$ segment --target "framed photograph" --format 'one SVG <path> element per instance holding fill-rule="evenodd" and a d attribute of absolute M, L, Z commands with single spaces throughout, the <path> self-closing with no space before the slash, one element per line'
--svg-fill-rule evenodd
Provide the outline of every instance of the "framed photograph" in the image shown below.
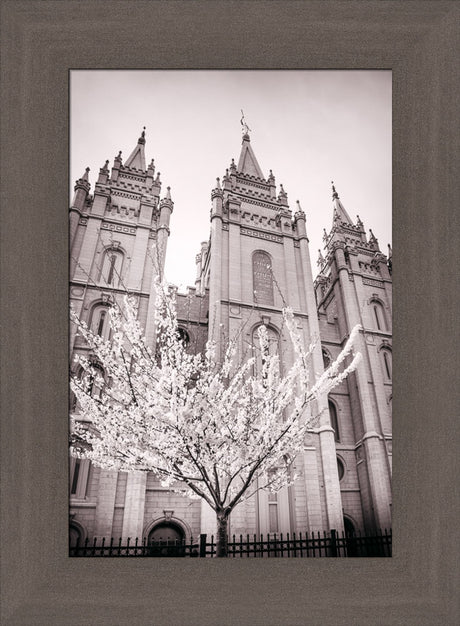
<path fill-rule="evenodd" d="M 452 79 L 459 10 L 455 3 L 308 2 L 65 2 L 4 2 L 2 8 L 3 104 L 2 310 L 4 322 L 2 372 L 2 514 L 3 624 L 151 624 L 165 625 L 266 624 L 457 624 L 455 551 L 448 541 L 455 511 L 457 453 L 454 444 L 456 315 L 453 294 L 457 269 L 459 220 L 449 195 L 455 169 L 458 89 Z M 68 286 L 70 257 L 68 195 L 76 179 L 69 167 L 70 96 L 72 73 L 102 78 L 108 72 L 194 72 L 264 71 L 276 74 L 306 71 L 392 73 L 392 149 L 394 328 L 393 366 L 382 356 L 382 369 L 393 377 L 393 484 L 391 500 L 393 558 L 261 559 L 81 559 L 69 557 L 68 381 L 69 361 L 68 301 L 79 285 Z M 135 88 L 110 80 L 111 108 L 97 117 L 96 135 L 106 119 L 103 136 L 110 140 L 123 128 L 138 97 Z M 259 180 L 256 140 L 252 141 L 248 111 L 241 112 L 243 160 L 236 167 Z M 137 167 L 143 140 L 155 142 L 156 129 L 148 127 L 122 147 L 124 166 Z M 107 282 L 122 261 L 123 243 L 113 236 L 109 256 L 100 259 L 100 274 Z M 89 516 L 89 507 L 76 506 L 84 467 L 71 470 L 76 534 Z M 265 275 L 266 257 L 257 257 L 253 268 L 256 290 L 270 308 L 270 281 Z M 164 506 L 163 519 L 141 529 L 151 537 L 175 521 L 174 508 Z M 268 529 L 284 522 L 273 515 L 275 500 L 267 500 L 267 514 L 259 519 Z M 348 209 L 337 181 L 330 192 L 337 211 Z M 375 323 L 385 325 L 385 304 L 373 299 Z M 345 84 L 331 95 L 338 103 L 353 87 Z M 212 96 L 202 98 L 215 125 Z M 341 510 L 341 523 L 356 523 L 349 511 Z M 96 163 L 91 173 L 104 177 L 104 161 Z M 247 240 L 265 229 L 248 224 Z M 86 106 L 101 85 L 88 85 Z M 334 409 L 330 409 L 330 437 L 334 438 Z M 371 80 L 362 105 L 377 87 Z M 335 150 L 330 128 L 324 139 Z M 378 165 L 381 155 L 378 151 L 368 157 Z M 163 96 L 175 108 L 174 97 L 166 91 Z M 344 161 L 353 152 L 342 145 Z M 266 161 L 262 178 L 270 184 Z M 81 104 L 79 125 L 86 125 Z M 215 177 L 228 165 L 218 163 Z M 373 111 L 363 111 L 363 124 Z M 368 204 L 378 204 L 370 191 Z M 85 188 L 83 170 L 77 174 Z"/>

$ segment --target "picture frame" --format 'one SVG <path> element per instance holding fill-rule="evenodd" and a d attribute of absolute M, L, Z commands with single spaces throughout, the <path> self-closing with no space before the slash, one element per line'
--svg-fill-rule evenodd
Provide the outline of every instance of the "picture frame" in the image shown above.
<path fill-rule="evenodd" d="M 228 1 L 45 2 L 17 0 L 2 3 L 3 102 L 2 311 L 4 325 L 2 359 L 2 558 L 3 580 L 2 623 L 10 625 L 207 625 L 386 624 L 425 625 L 457 623 L 458 561 L 450 530 L 455 515 L 458 456 L 453 435 L 456 431 L 455 374 L 458 361 L 454 339 L 458 338 L 454 291 L 458 268 L 458 211 L 452 204 L 451 192 L 456 160 L 458 88 L 453 79 L 459 10 L 454 2 L 245 2 Z M 68 387 L 68 252 L 67 248 L 68 158 L 68 73 L 71 68 L 310 69 L 391 69 L 393 73 L 393 216 L 394 342 L 393 557 L 389 559 L 277 559 L 273 561 L 184 559 L 72 559 L 68 557 L 67 409 Z"/>

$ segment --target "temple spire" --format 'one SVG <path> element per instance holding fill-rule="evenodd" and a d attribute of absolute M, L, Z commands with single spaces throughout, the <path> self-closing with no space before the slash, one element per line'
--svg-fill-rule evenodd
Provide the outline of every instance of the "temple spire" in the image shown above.
<path fill-rule="evenodd" d="M 247 138 L 248 142 L 250 140 L 249 135 L 249 131 L 251 130 L 247 124 L 245 120 L 244 113 L 242 109 L 241 108 L 241 112 L 242 116 L 240 122 L 242 126 L 243 138 Z"/>
<path fill-rule="evenodd" d="M 145 144 L 145 127 L 143 127 L 143 130 L 136 146 L 128 158 L 125 163 L 125 167 L 134 169 L 138 169 L 144 171 L 146 170 L 146 165 L 144 148 Z"/>
<path fill-rule="evenodd" d="M 249 133 L 250 129 L 244 119 L 244 115 L 242 110 L 241 124 L 243 128 L 242 146 L 237 168 L 238 172 L 261 179 L 264 179 L 262 171 L 258 163 L 250 143 Z"/>
<path fill-rule="evenodd" d="M 334 210 L 333 215 L 333 221 L 344 222 L 351 224 L 353 223 L 345 208 L 340 200 L 338 193 L 336 190 L 333 180 L 332 183 L 332 197 Z"/>

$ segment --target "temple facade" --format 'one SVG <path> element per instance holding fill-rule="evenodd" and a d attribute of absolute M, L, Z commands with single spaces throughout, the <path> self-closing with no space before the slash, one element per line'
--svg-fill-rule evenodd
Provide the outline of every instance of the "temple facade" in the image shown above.
<path fill-rule="evenodd" d="M 189 351 L 200 352 L 209 337 L 238 337 L 240 356 L 258 348 L 255 339 L 258 325 L 267 325 L 272 348 L 280 354 L 281 368 L 288 368 L 294 357 L 283 332 L 282 307 L 288 303 L 306 343 L 315 343 L 311 367 L 319 375 L 342 349 L 354 325 L 362 324 L 358 348 L 363 357 L 359 368 L 327 396 L 320 397 L 313 409 L 320 417 L 317 425 L 306 437 L 303 453 L 295 458 L 292 469 L 299 477 L 293 485 L 275 493 L 260 491 L 236 507 L 230 518 L 230 534 L 247 534 L 325 531 L 359 531 L 367 533 L 391 527 L 392 379 L 391 350 L 392 339 L 391 248 L 383 255 L 371 230 L 369 238 L 359 217 L 353 222 L 333 186 L 332 191 L 331 227 L 324 231 L 324 254 L 319 251 L 318 276 L 313 278 L 307 234 L 306 216 L 298 202 L 292 209 L 282 185 L 277 186 L 271 169 L 266 178 L 257 160 L 246 127 L 238 161 L 233 160 L 211 193 L 210 238 L 202 243 L 196 258 L 196 282 L 186 293 L 175 293 L 180 331 Z M 169 187 L 162 195 L 162 183 L 152 160 L 146 165 L 144 131 L 126 162 L 116 155 L 111 169 L 106 161 L 91 192 L 88 169 L 77 182 L 70 212 L 70 302 L 81 319 L 103 338 L 108 334 L 108 308 L 129 290 L 138 300 L 139 317 L 149 342 L 154 343 L 154 273 L 164 269 L 173 203 Z M 202 533 L 215 534 L 215 516 L 205 503 L 189 499 L 163 488 L 155 474 L 118 472 L 94 467 L 88 460 L 70 459 L 70 541 L 98 538 L 142 538 L 150 541 L 166 536 L 189 541 Z M 70 352 L 91 355 L 83 340 L 70 330 Z"/>

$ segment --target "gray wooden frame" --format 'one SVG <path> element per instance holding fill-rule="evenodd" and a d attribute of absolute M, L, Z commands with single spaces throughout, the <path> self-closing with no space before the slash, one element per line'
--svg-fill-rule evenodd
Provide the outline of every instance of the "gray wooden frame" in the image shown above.
<path fill-rule="evenodd" d="M 453 192 L 454 176 L 458 176 L 458 72 L 454 63 L 458 48 L 459 3 L 442 1 L 369 2 L 166 1 L 2 1 L 2 319 L 3 326 L 2 351 L 2 623 L 6 625 L 194 625 L 363 624 L 445 625 L 457 623 L 458 542 L 452 541 L 458 479 L 456 384 L 458 380 L 458 324 L 454 293 L 458 286 L 459 210 Z M 68 495 L 67 480 L 67 336 L 68 68 L 111 68 L 381 68 L 393 70 L 394 96 L 394 388 L 394 540 L 393 559 L 341 559 L 248 561 L 189 559 L 68 559 L 67 554 Z"/>

